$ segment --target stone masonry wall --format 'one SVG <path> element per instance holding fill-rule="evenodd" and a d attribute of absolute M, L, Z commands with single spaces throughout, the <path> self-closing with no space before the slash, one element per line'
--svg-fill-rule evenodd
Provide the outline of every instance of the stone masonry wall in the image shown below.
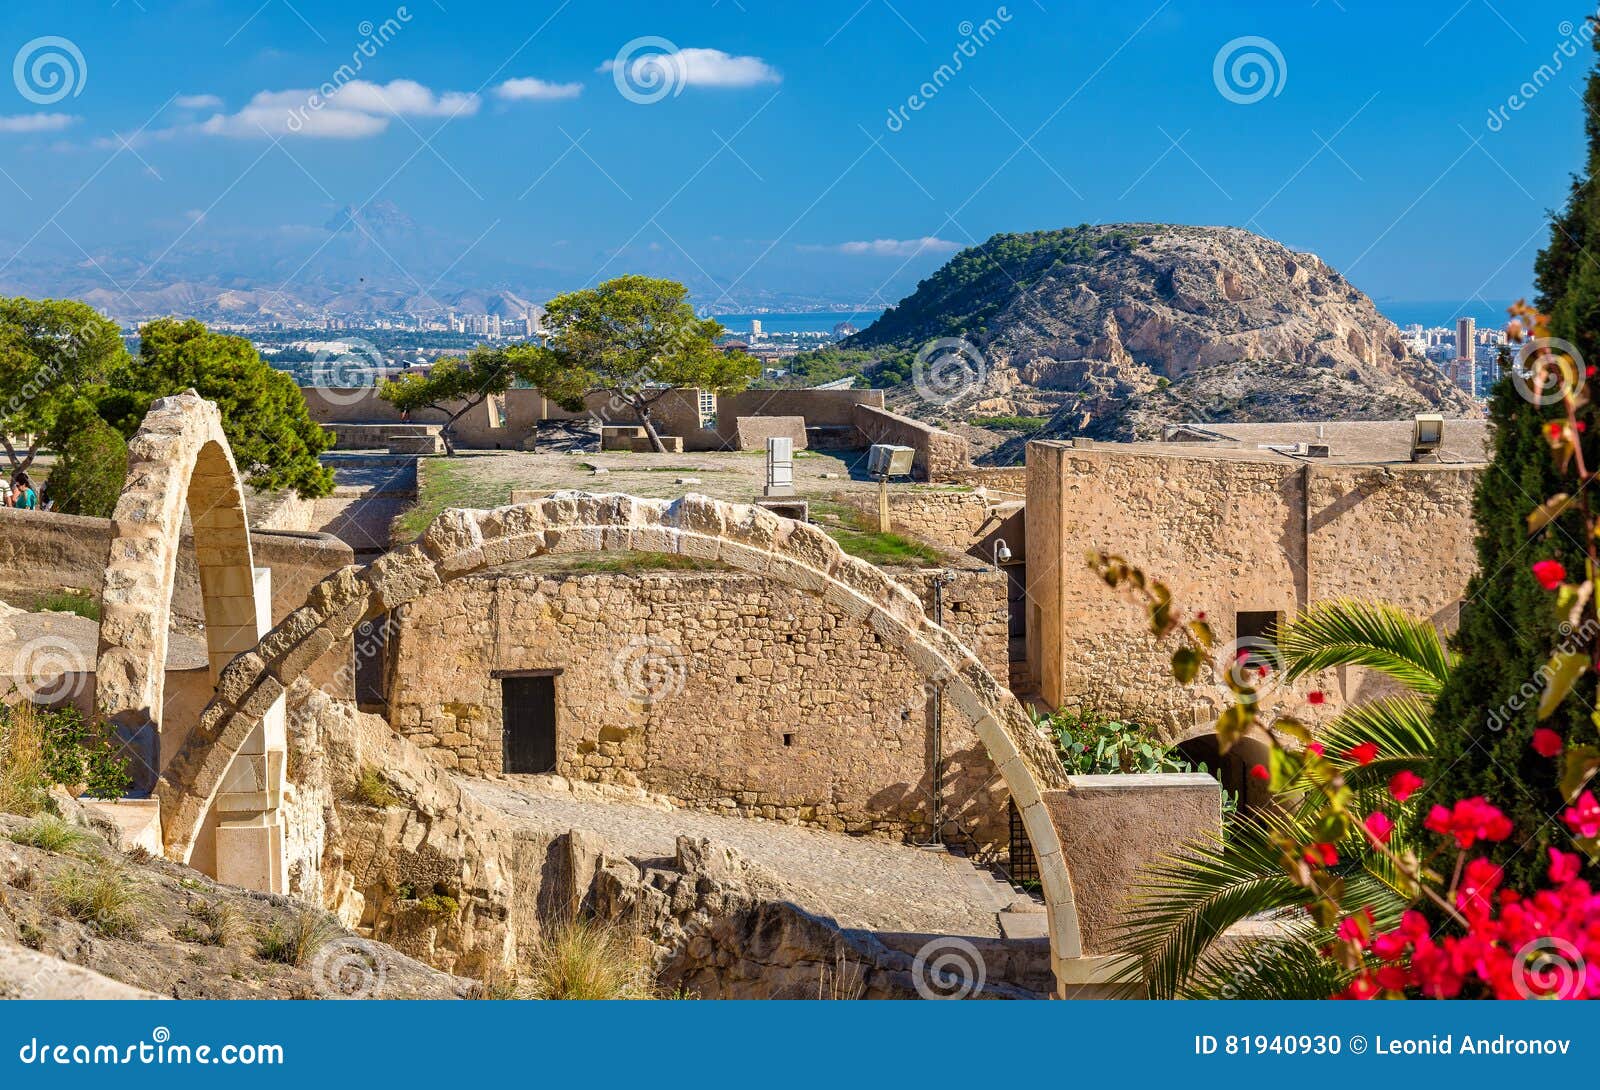
<path fill-rule="evenodd" d="M 390 718 L 402 734 L 466 775 L 499 776 L 503 766 L 501 671 L 561 670 L 556 680 L 558 773 L 575 779 L 638 787 L 699 809 L 801 823 L 855 834 L 926 835 L 929 829 L 932 746 L 930 699 L 915 666 L 862 623 L 838 615 L 813 596 L 745 574 L 664 572 L 638 574 L 489 574 L 456 581 L 413 602 L 395 630 Z M 948 698 L 943 701 L 944 815 L 958 819 L 982 848 L 1003 848 L 1007 841 L 1006 792 L 969 723 Z M 999 571 L 961 571 L 944 591 L 946 625 L 1002 677 L 1007 660 L 1005 582 Z M 931 604 L 932 572 L 907 572 L 902 581 Z"/>
<path fill-rule="evenodd" d="M 1179 687 L 1170 679 L 1170 644 L 1157 644 L 1146 632 L 1142 611 L 1104 586 L 1087 565 L 1086 554 L 1097 549 L 1117 553 L 1168 584 L 1184 610 L 1203 610 L 1223 645 L 1237 638 L 1236 615 L 1246 611 L 1276 612 L 1287 618 L 1309 603 L 1345 595 L 1381 599 L 1453 628 L 1456 604 L 1475 565 L 1471 497 L 1481 467 L 1444 465 L 1365 466 L 1137 452 L 1100 445 L 1083 449 L 1055 443 L 1029 444 L 1028 542 L 1030 610 L 1038 610 L 1027 637 L 1044 696 L 1051 704 L 1133 717 L 1177 738 L 1204 731 L 1222 704 L 1221 689 Z M 1311 679 L 1278 695 L 1293 701 L 1302 690 L 1321 689 L 1332 698 L 1324 713 L 1366 694 L 1375 681 L 1358 670 Z"/>

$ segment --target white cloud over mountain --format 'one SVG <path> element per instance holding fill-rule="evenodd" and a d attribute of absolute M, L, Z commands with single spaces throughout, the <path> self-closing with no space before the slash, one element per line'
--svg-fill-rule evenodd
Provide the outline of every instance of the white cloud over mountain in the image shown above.
<path fill-rule="evenodd" d="M 582 91 L 582 84 L 574 82 L 556 83 L 532 77 L 522 77 L 507 80 L 494 88 L 494 94 L 499 98 L 509 101 L 528 101 L 555 100 L 576 98 Z"/>
<path fill-rule="evenodd" d="M 383 133 L 395 117 L 441 117 L 470 116 L 478 111 L 482 101 L 475 94 L 463 92 L 436 92 L 414 80 L 396 79 L 384 85 L 361 80 L 347 82 L 325 97 L 319 89 L 260 91 L 238 113 L 218 113 L 193 127 L 203 134 L 240 138 L 296 136 L 330 139 L 355 139 Z"/>
<path fill-rule="evenodd" d="M 866 241 L 848 241 L 829 248 L 843 254 L 859 256 L 909 257 L 924 253 L 949 253 L 961 249 L 959 243 L 930 236 L 914 239 L 893 239 L 883 238 Z"/>

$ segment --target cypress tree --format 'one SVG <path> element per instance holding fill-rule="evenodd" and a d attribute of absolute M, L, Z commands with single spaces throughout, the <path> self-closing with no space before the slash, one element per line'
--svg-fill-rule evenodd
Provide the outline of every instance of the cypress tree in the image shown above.
<path fill-rule="evenodd" d="M 1560 816 L 1565 806 L 1558 787 L 1560 763 L 1531 750 L 1532 733 L 1540 725 L 1559 732 L 1568 744 L 1596 744 L 1596 674 L 1587 674 L 1546 721 L 1536 720 L 1543 668 L 1557 648 L 1592 654 L 1597 641 L 1571 629 L 1553 594 L 1534 580 L 1530 566 L 1544 558 L 1561 562 L 1573 583 L 1583 582 L 1586 559 L 1584 523 L 1576 505 L 1531 539 L 1526 518 L 1547 497 L 1577 491 L 1573 473 L 1559 473 L 1543 430 L 1550 421 L 1565 418 L 1560 402 L 1542 407 L 1505 372 L 1495 387 L 1490 406 L 1493 457 L 1477 488 L 1474 505 L 1479 570 L 1468 586 L 1453 644 L 1461 659 L 1435 706 L 1434 725 L 1438 737 L 1437 772 L 1426 801 L 1448 805 L 1458 799 L 1482 794 L 1514 821 L 1515 834 L 1503 844 L 1479 847 L 1507 869 L 1507 885 L 1525 889 L 1542 885 L 1551 845 L 1571 852 L 1574 847 Z M 1590 74 L 1585 96 L 1587 159 L 1584 176 L 1574 181 L 1565 208 L 1552 216 L 1550 241 L 1536 260 L 1537 307 L 1550 318 L 1550 334 L 1575 346 L 1579 365 L 1600 363 L 1600 263 L 1591 244 L 1600 242 L 1600 69 Z M 1599 465 L 1598 418 L 1593 403 L 1579 410 L 1587 466 Z M 1587 500 L 1600 514 L 1600 493 Z"/>

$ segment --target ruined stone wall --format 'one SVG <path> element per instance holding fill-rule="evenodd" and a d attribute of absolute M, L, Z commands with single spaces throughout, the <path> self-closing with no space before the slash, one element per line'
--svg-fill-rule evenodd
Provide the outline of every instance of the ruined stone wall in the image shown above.
<path fill-rule="evenodd" d="M 1474 567 L 1471 497 L 1480 467 L 1429 465 L 1363 466 L 1136 452 L 1099 445 L 1083 449 L 1055 443 L 1029 444 L 1028 540 L 1030 608 L 1038 607 L 1040 624 L 1029 633 L 1030 661 L 1036 656 L 1043 695 L 1053 704 L 1137 718 L 1175 738 L 1198 731 L 1212 720 L 1223 698 L 1217 687 L 1179 688 L 1170 678 L 1171 644 L 1157 644 L 1146 631 L 1143 611 L 1106 587 L 1086 565 L 1086 552 L 1116 552 L 1168 584 L 1184 610 L 1203 610 L 1223 645 L 1237 639 L 1236 616 L 1245 611 L 1275 612 L 1289 618 L 1307 603 L 1340 596 L 1377 597 L 1452 627 L 1456 604 Z M 1371 679 L 1353 671 L 1308 680 L 1296 690 L 1278 690 L 1285 700 L 1316 687 L 1338 702 L 1359 698 Z"/>
<path fill-rule="evenodd" d="M 493 777 L 503 769 L 502 690 L 496 671 L 560 670 L 556 684 L 558 773 L 577 779 L 638 787 L 711 811 L 791 821 L 858 834 L 927 835 L 933 755 L 930 699 L 916 667 L 863 623 L 842 616 L 811 595 L 745 574 L 664 572 L 639 574 L 486 574 L 451 583 L 411 604 L 395 630 L 390 705 L 399 732 L 464 773 Z M 969 723 L 948 698 L 943 701 L 944 816 L 958 818 L 984 848 L 1002 848 L 1008 839 L 1004 789 Z M 961 571 L 944 590 L 945 624 L 1001 677 L 1006 663 L 1006 585 L 999 571 Z M 930 604 L 931 573 L 908 572 L 903 581 Z"/>
<path fill-rule="evenodd" d="M 882 443 L 912 447 L 916 452 L 913 473 L 915 479 L 925 481 L 940 481 L 950 474 L 968 469 L 970 465 L 970 446 L 967 440 L 914 419 L 861 403 L 854 408 L 854 423 L 866 438 L 868 444 Z"/>

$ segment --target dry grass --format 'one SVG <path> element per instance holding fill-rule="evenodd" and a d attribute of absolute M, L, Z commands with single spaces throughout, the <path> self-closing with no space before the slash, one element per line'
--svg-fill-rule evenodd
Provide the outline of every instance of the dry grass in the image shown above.
<path fill-rule="evenodd" d="M 257 955 L 261 960 L 301 967 L 306 966 L 320 949 L 341 932 L 327 914 L 317 910 L 306 909 L 297 913 L 287 921 L 275 921 L 266 929 L 257 933 Z"/>
<path fill-rule="evenodd" d="M 819 972 L 816 998 L 820 1000 L 839 1001 L 855 1001 L 863 999 L 866 991 L 865 969 L 861 964 L 847 959 L 840 951 L 833 966 L 823 965 L 819 967 Z"/>
<path fill-rule="evenodd" d="M 48 902 L 53 910 L 85 924 L 105 937 L 116 938 L 136 937 L 138 931 L 139 912 L 145 898 L 128 875 L 113 864 L 103 861 L 90 869 L 63 871 L 50 878 Z"/>
<path fill-rule="evenodd" d="M 209 901 L 200 898 L 190 906 L 190 915 L 198 922 L 198 926 L 191 926 L 186 936 L 179 936 L 201 944 L 222 947 L 233 945 L 242 940 L 247 932 L 245 918 L 235 906 L 223 900 Z"/>
<path fill-rule="evenodd" d="M 518 998 L 562 1000 L 640 1000 L 661 998 L 647 944 L 636 934 L 612 924 L 576 918 L 547 924 L 517 990 Z"/>
<path fill-rule="evenodd" d="M 30 817 L 50 809 L 45 765 L 42 728 L 34 705 L 26 701 L 20 701 L 13 706 L 0 707 L 0 811 Z"/>

